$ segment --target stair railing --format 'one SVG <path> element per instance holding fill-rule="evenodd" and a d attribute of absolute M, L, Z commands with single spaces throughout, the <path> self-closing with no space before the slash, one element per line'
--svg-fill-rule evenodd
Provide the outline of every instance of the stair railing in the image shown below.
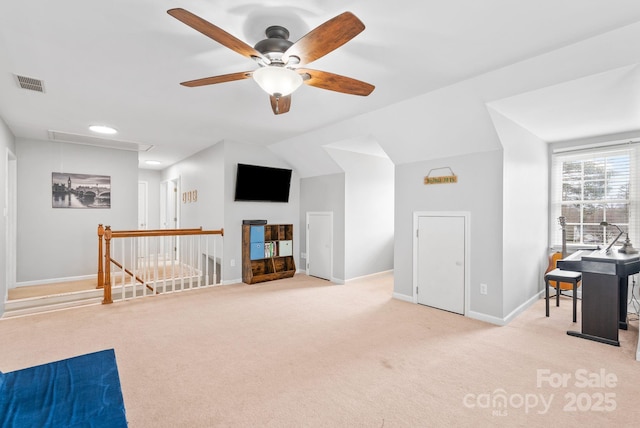
<path fill-rule="evenodd" d="M 188 290 L 219 285 L 222 277 L 222 240 L 224 233 L 223 229 L 215 230 L 187 229 L 125 230 L 113 231 L 110 226 L 103 227 L 102 223 L 98 227 L 98 261 L 97 288 L 104 288 L 103 304 L 113 303 L 112 289 L 116 289 L 120 300 Z M 112 276 L 112 264 L 117 269 Z"/>

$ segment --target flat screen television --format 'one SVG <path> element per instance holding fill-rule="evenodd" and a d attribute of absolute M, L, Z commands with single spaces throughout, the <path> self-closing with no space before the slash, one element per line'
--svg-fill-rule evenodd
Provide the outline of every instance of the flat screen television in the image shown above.
<path fill-rule="evenodd" d="M 286 169 L 244 164 L 238 163 L 237 168 L 235 194 L 235 201 L 285 202 L 288 202 L 292 169 Z"/>

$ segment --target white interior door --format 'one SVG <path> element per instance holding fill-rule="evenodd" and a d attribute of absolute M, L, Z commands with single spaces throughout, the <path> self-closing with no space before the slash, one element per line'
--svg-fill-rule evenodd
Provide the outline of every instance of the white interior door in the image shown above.
<path fill-rule="evenodd" d="M 138 229 L 143 230 L 147 230 L 148 214 L 148 183 L 145 181 L 139 181 L 138 186 Z"/>
<path fill-rule="evenodd" d="M 160 204 L 161 228 L 166 229 L 174 229 L 179 227 L 179 198 L 178 196 L 180 183 L 179 178 L 161 182 Z M 172 237 L 169 244 L 166 240 L 161 240 L 161 252 L 166 260 L 170 260 L 173 256 L 173 260 L 177 260 L 178 242 L 177 237 Z"/>
<path fill-rule="evenodd" d="M 171 229 L 178 228 L 179 220 L 179 211 L 178 206 L 179 200 L 178 196 L 179 188 L 179 179 L 175 179 L 173 180 L 163 181 L 161 184 L 161 214 L 161 228 L 166 229 Z"/>
<path fill-rule="evenodd" d="M 179 190 L 179 183 L 178 178 L 169 182 L 169 185 L 167 191 L 167 197 L 168 203 L 167 207 L 168 217 L 167 221 L 168 227 L 175 229 L 179 227 L 179 198 L 178 194 Z"/>
<path fill-rule="evenodd" d="M 146 181 L 138 181 L 138 230 L 147 230 L 148 212 L 148 185 Z M 146 256 L 149 254 L 148 250 L 149 250 L 148 246 L 149 242 L 147 237 L 143 239 L 137 239 L 137 253 L 138 267 L 142 267 L 144 265 Z"/>
<path fill-rule="evenodd" d="M 313 276 L 331 281 L 332 275 L 332 252 L 333 230 L 333 213 L 329 212 L 321 213 L 307 213 L 307 274 Z"/>
<path fill-rule="evenodd" d="M 417 253 L 416 257 L 417 267 L 417 302 L 426 305 L 464 315 L 465 298 L 465 217 L 452 215 L 430 215 L 417 217 Z"/>

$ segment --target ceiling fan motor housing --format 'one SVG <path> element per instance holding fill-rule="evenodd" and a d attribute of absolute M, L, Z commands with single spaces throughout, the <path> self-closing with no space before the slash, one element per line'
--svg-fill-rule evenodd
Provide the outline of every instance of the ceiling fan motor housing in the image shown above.
<path fill-rule="evenodd" d="M 277 25 L 268 27 L 265 32 L 267 38 L 258 42 L 254 47 L 258 51 L 268 58 L 271 62 L 282 63 L 282 56 L 294 43 L 287 39 L 289 38 L 289 31 L 285 28 Z"/>

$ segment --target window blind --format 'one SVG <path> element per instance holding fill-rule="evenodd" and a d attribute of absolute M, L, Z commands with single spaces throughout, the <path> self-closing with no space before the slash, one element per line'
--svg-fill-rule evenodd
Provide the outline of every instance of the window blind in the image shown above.
<path fill-rule="evenodd" d="M 568 249 L 589 248 L 608 245 L 619 233 L 618 228 L 611 226 L 601 226 L 600 222 L 606 222 L 619 226 L 625 233 L 619 240 L 620 245 L 624 240 L 627 232 L 634 247 L 640 248 L 639 234 L 640 230 L 640 219 L 638 178 L 639 152 L 637 144 L 629 144 L 622 146 L 596 148 L 552 154 L 551 178 L 550 243 L 553 248 L 560 248 L 562 244 L 562 229 L 558 219 L 564 216 L 565 224 L 566 241 Z"/>

